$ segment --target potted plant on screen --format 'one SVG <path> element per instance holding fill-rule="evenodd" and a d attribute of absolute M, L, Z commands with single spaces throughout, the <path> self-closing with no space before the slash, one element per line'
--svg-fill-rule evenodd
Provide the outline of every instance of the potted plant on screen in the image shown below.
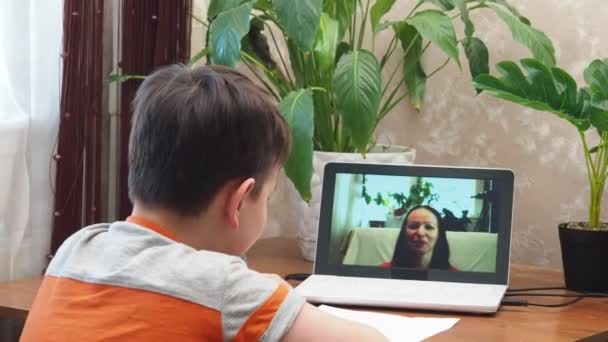
<path fill-rule="evenodd" d="M 550 62 L 554 60 L 553 46 L 544 34 L 530 26 L 530 22 L 504 0 L 244 0 L 209 0 L 206 19 L 194 18 L 206 27 L 206 47 L 190 59 L 190 66 L 205 57 L 208 63 L 248 68 L 258 80 L 276 99 L 292 130 L 293 149 L 285 168 L 286 174 L 293 184 L 298 207 L 293 214 L 300 217 L 297 221 L 300 246 L 305 258 L 313 259 L 320 204 L 320 192 L 324 164 L 330 161 L 360 161 L 402 163 L 413 163 L 416 154 L 412 148 L 377 145 L 375 139 L 376 127 L 398 104 L 407 101 L 417 110 L 423 105 L 428 79 L 452 62 L 462 66 L 459 48 L 464 51 L 472 77 L 488 71 L 489 53 L 486 46 L 476 33 L 475 24 L 469 14 L 473 11 L 488 11 L 497 16 L 513 32 L 513 38 L 527 47 L 536 58 Z M 423 65 L 423 59 L 433 45 L 447 58 L 437 65 Z M 397 20 L 385 20 L 386 14 L 398 6 L 404 10 Z M 114 75 L 111 80 L 123 81 L 143 76 L 131 75 Z M 464 31 L 458 34 L 454 28 L 454 21 L 463 21 Z"/>
<path fill-rule="evenodd" d="M 608 224 L 601 221 L 601 203 L 608 175 L 608 59 L 597 59 L 590 63 L 583 73 L 586 86 L 578 87 L 573 77 L 560 68 L 548 66 L 536 59 L 526 59 L 519 61 L 522 68 L 513 61 L 505 61 L 497 64 L 496 69 L 502 76 L 496 77 L 486 74 L 477 76 L 474 83 L 487 94 L 544 112 L 552 113 L 568 121 L 577 131 L 582 143 L 582 151 L 584 155 L 590 189 L 589 211 L 587 221 L 562 223 L 558 225 L 566 287 L 575 291 L 608 292 L 608 274 L 605 263 L 608 258 Z"/>
<path fill-rule="evenodd" d="M 417 178 L 415 183 L 410 186 L 407 194 L 400 192 L 384 192 L 386 193 L 377 192 L 374 197 L 369 193 L 364 174 L 361 196 L 365 203 L 369 205 L 373 202 L 374 204 L 388 208 L 388 212 L 386 218 L 382 223 L 384 227 L 393 227 L 400 228 L 405 216 L 411 208 L 421 205 L 430 205 L 439 199 L 439 194 L 432 191 L 433 186 L 431 182 L 425 181 L 421 178 Z"/>

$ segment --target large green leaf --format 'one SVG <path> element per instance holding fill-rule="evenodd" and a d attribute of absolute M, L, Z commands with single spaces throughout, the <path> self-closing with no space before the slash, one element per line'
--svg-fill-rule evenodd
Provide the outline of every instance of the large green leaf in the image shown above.
<path fill-rule="evenodd" d="M 596 107 L 592 107 L 590 110 L 590 115 L 589 117 L 590 123 L 600 131 L 604 131 L 608 130 L 608 111 L 606 111 Z"/>
<path fill-rule="evenodd" d="M 314 79 L 311 80 L 311 84 L 326 91 L 318 91 L 313 94 L 313 98 L 315 109 L 315 140 L 318 144 L 314 146 L 320 150 L 329 150 L 333 144 L 333 131 L 328 119 L 335 115 L 335 109 L 332 102 L 333 88 L 333 76 L 335 72 L 336 62 L 335 60 L 339 42 L 339 26 L 337 21 L 333 19 L 327 14 L 323 13 L 321 21 L 313 49 L 313 65 L 311 68 L 315 73 L 307 72 L 314 75 Z"/>
<path fill-rule="evenodd" d="M 531 25 L 531 23 L 529 19 L 521 15 L 517 9 L 506 1 L 507 0 L 482 0 L 484 1 L 480 1 L 481 4 L 485 3 L 485 1 L 497 3 L 497 4 L 501 5 L 507 9 L 516 17 L 523 23 L 527 25 Z"/>
<path fill-rule="evenodd" d="M 475 28 L 473 23 L 470 18 L 469 14 L 469 10 L 466 4 L 465 0 L 454 0 L 454 3 L 459 10 L 461 14 L 461 19 L 465 25 L 465 34 L 467 38 L 468 38 L 472 37 L 475 31 Z"/>
<path fill-rule="evenodd" d="M 333 70 L 335 66 L 335 60 L 336 52 L 339 42 L 339 25 L 337 21 L 331 18 L 327 14 L 323 13 L 313 48 L 313 52 L 315 57 L 317 72 L 321 74 L 333 74 Z"/>
<path fill-rule="evenodd" d="M 421 61 L 422 39 L 417 30 L 412 26 L 404 22 L 402 22 L 393 26 L 397 37 L 400 41 L 404 52 L 407 51 L 403 56 L 404 60 L 404 65 L 403 72 L 406 85 L 408 89 L 408 95 L 410 99 L 410 103 L 418 110 L 422 105 L 425 93 L 426 85 L 426 79 L 427 75 L 424 71 Z"/>
<path fill-rule="evenodd" d="M 255 17 L 250 22 L 250 28 L 248 33 L 242 38 L 241 43 L 242 46 L 241 51 L 253 56 L 259 62 L 264 65 L 264 74 L 272 83 L 278 92 L 280 97 L 286 96 L 291 90 L 291 85 L 288 78 L 274 60 L 271 54 L 267 38 L 262 32 L 264 28 L 264 21 L 259 17 Z"/>
<path fill-rule="evenodd" d="M 269 1 L 271 0 L 257 0 L 254 6 L 254 9 L 262 11 L 272 11 L 273 7 L 271 2 Z"/>
<path fill-rule="evenodd" d="M 210 2 L 207 11 L 207 17 L 212 18 L 216 16 L 222 12 L 232 9 L 238 6 L 241 2 L 241 0 L 210 0 Z"/>
<path fill-rule="evenodd" d="M 209 36 L 212 47 L 211 52 L 211 59 L 214 64 L 226 65 L 231 67 L 235 66 L 240 57 L 241 39 L 249 30 L 249 16 L 253 6 L 253 2 L 246 2 L 239 6 L 219 14 L 212 22 L 209 29 Z"/>
<path fill-rule="evenodd" d="M 589 87 L 591 95 L 594 105 L 608 111 L 608 59 L 603 60 L 597 59 L 590 63 L 590 65 L 584 70 L 584 77 Z"/>
<path fill-rule="evenodd" d="M 267 38 L 263 33 L 265 22 L 259 17 L 253 17 L 250 22 L 250 27 L 248 32 L 241 40 L 242 51 L 256 57 L 258 61 L 262 63 L 266 69 L 276 69 L 276 63 L 271 54 Z"/>
<path fill-rule="evenodd" d="M 426 10 L 419 12 L 405 21 L 415 27 L 422 36 L 425 39 L 435 44 L 441 49 L 460 66 L 456 35 L 450 18 L 440 11 L 434 10 Z"/>
<path fill-rule="evenodd" d="M 329 16 L 338 21 L 339 25 L 339 37 L 340 41 L 344 36 L 344 33 L 348 30 L 352 22 L 353 17 L 356 9 L 357 0 L 323 0 L 323 12 L 327 13 Z"/>
<path fill-rule="evenodd" d="M 322 0 L 272 0 L 275 11 L 287 37 L 295 42 L 297 46 L 306 51 L 311 49 L 315 39 L 320 20 L 322 9 Z"/>
<path fill-rule="evenodd" d="M 497 66 L 497 70 L 503 75 L 500 79 L 488 74 L 482 74 L 476 77 L 474 81 L 476 87 L 484 90 L 490 95 L 528 107 L 538 110 L 553 113 L 573 124 L 580 131 L 586 131 L 590 126 L 590 117 L 593 112 L 594 119 L 591 123 L 601 125 L 605 122 L 603 115 L 608 113 L 598 113 L 599 109 L 590 107 L 591 100 L 585 89 L 580 89 L 577 96 L 572 95 L 577 91 L 574 79 L 563 70 L 556 68 L 549 69 L 541 61 L 534 59 L 525 59 L 520 62 L 528 74 L 524 74 L 517 64 L 511 61 L 500 62 Z"/>
<path fill-rule="evenodd" d="M 578 90 L 576 82 L 567 72 L 554 66 L 551 70 L 554 77 L 555 83 L 559 94 L 561 94 L 561 98 L 560 111 L 567 113 L 578 113 L 577 102 L 577 94 Z"/>
<path fill-rule="evenodd" d="M 387 13 L 388 13 L 394 4 L 396 0 L 377 0 L 374 4 L 371 9 L 370 21 L 371 21 L 372 30 L 375 34 L 379 31 L 378 26 L 382 17 Z"/>
<path fill-rule="evenodd" d="M 533 86 L 530 88 L 530 92 L 532 99 L 535 99 L 548 102 L 552 108 L 559 110 L 560 103 L 556 87 L 553 76 L 547 67 L 543 63 L 539 63 L 537 60 L 531 59 L 523 59 L 520 63 L 528 72 L 528 78 Z"/>
<path fill-rule="evenodd" d="M 310 186 L 313 170 L 312 160 L 313 156 L 314 114 L 314 108 L 312 96 L 312 91 L 309 89 L 299 89 L 288 94 L 279 105 L 279 109 L 284 115 L 292 133 L 292 147 L 290 155 L 285 167 L 286 174 L 291 180 L 303 199 L 308 201 L 312 198 Z"/>
<path fill-rule="evenodd" d="M 454 9 L 454 2 L 451 0 L 422 0 L 422 2 L 430 2 L 434 4 L 440 8 L 445 11 L 449 11 L 453 9 Z"/>
<path fill-rule="evenodd" d="M 550 67 L 555 65 L 556 61 L 555 56 L 555 51 L 551 41 L 543 32 L 536 29 L 523 22 L 519 18 L 506 8 L 495 3 L 487 3 L 487 5 L 495 11 L 499 18 L 501 18 L 507 25 L 512 33 L 514 39 L 526 46 L 532 53 L 534 57 Z"/>
<path fill-rule="evenodd" d="M 517 64 L 511 61 L 505 61 L 497 64 L 496 68 L 499 73 L 504 76 L 502 80 L 505 84 L 511 91 L 513 93 L 518 96 L 525 97 L 533 91 L 532 85 L 528 80 L 522 71 Z"/>
<path fill-rule="evenodd" d="M 469 68 L 473 79 L 477 76 L 481 74 L 485 74 L 489 73 L 489 55 L 488 50 L 485 44 L 479 39 L 475 37 L 467 37 L 462 42 L 469 64 Z M 478 88 L 478 94 L 480 91 Z"/>
<path fill-rule="evenodd" d="M 357 50 L 343 56 L 339 61 L 336 68 L 335 79 L 336 106 L 338 114 L 342 117 L 344 126 L 351 134 L 354 145 L 363 154 L 366 150 L 375 124 L 381 90 L 381 76 L 379 63 L 373 54 L 365 50 Z"/>
<path fill-rule="evenodd" d="M 338 44 L 335 57 L 335 64 L 337 64 L 340 59 L 343 55 L 352 51 L 352 48 L 348 42 L 343 41 Z"/>

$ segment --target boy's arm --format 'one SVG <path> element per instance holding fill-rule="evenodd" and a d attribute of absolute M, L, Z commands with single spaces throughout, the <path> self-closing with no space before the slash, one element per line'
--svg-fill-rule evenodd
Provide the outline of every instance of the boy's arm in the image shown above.
<path fill-rule="evenodd" d="M 334 316 L 321 310 L 310 304 L 306 303 L 301 309 L 298 315 L 286 334 L 282 337 L 282 342 L 305 341 L 336 341 L 340 340 L 347 341 L 387 341 L 387 338 L 374 328 Z"/>

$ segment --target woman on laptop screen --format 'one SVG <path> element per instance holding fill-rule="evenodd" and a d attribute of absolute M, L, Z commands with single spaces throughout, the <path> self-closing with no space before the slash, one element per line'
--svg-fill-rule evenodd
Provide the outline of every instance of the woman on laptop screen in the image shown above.
<path fill-rule="evenodd" d="M 430 206 L 423 205 L 414 207 L 407 213 L 398 236 L 393 255 L 392 260 L 385 262 L 380 266 L 385 267 L 413 268 L 424 269 L 458 270 L 449 264 L 450 253 L 445 230 L 442 224 L 442 219 L 440 213 Z"/>

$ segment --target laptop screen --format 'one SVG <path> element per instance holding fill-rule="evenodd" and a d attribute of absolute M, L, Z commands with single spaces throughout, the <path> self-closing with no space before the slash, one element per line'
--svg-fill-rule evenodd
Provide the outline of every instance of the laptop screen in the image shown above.
<path fill-rule="evenodd" d="M 513 176 L 509 170 L 358 164 L 337 164 L 326 167 L 319 237 L 318 266 L 326 265 L 325 270 L 338 274 L 355 272 L 360 275 L 400 278 L 472 281 L 478 279 L 489 281 L 508 278 L 508 267 L 512 198 Z"/>

